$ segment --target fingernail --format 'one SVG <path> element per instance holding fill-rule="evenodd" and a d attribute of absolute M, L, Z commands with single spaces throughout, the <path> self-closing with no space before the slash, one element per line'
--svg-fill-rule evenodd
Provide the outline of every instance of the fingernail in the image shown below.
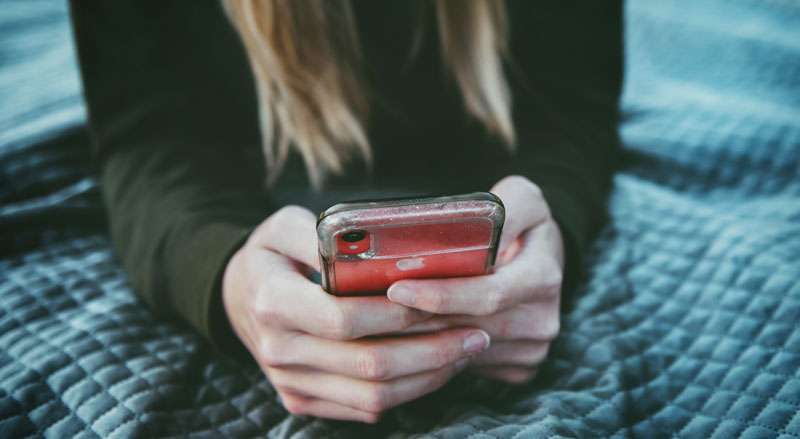
<path fill-rule="evenodd" d="M 415 294 L 409 289 L 405 287 L 399 286 L 401 287 L 394 287 L 389 289 L 388 293 L 388 297 L 391 301 L 405 305 L 409 306 L 413 306 L 415 303 Z"/>
<path fill-rule="evenodd" d="M 467 358 L 459 360 L 454 364 L 455 369 L 457 372 L 462 370 L 468 365 L 469 361 Z"/>
<path fill-rule="evenodd" d="M 465 352 L 470 353 L 475 353 L 480 352 L 484 350 L 489 347 L 490 341 L 488 334 L 482 331 L 478 331 L 470 334 L 464 341 L 463 348 Z"/>

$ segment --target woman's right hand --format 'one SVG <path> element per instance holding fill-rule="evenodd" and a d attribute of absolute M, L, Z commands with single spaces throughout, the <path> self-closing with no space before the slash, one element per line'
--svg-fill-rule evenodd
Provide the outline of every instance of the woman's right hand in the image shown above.
<path fill-rule="evenodd" d="M 232 328 L 258 363 L 280 395 L 284 405 L 290 413 L 375 423 L 383 411 L 436 390 L 467 365 L 468 357 L 488 348 L 490 338 L 484 331 L 468 328 L 452 329 L 431 334 L 375 337 L 366 336 L 397 332 L 429 318 L 431 314 L 393 303 L 384 296 L 340 297 L 330 295 L 305 276 L 309 269 L 319 270 L 316 235 L 316 217 L 303 207 L 287 206 L 273 214 L 257 227 L 246 243 L 231 259 L 226 268 L 223 281 L 223 303 Z"/>

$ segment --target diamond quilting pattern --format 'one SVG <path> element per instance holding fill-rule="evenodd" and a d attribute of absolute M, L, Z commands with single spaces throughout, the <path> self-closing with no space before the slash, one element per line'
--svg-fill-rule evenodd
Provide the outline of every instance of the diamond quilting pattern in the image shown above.
<path fill-rule="evenodd" d="M 754 219 L 620 174 L 612 204 L 613 219 L 598 244 L 583 296 L 575 298 L 564 320 L 564 331 L 538 381 L 524 389 L 506 389 L 502 401 L 479 398 L 481 383 L 464 376 L 438 394 L 396 410 L 375 432 L 402 431 L 407 433 L 425 431 L 444 437 L 480 432 L 493 436 L 554 434 L 596 436 L 650 435 L 659 431 L 677 432 L 681 436 L 800 436 L 800 328 L 800 266 L 800 228 L 796 222 Z M 2 302 L 0 352 L 1 427 L 12 434 L 83 435 L 109 437 L 185 435 L 250 437 L 269 431 L 330 436 L 356 434 L 373 427 L 341 426 L 337 423 L 286 416 L 273 390 L 252 364 L 238 364 L 215 357 L 198 337 L 185 328 L 153 318 L 129 290 L 104 236 L 91 236 L 58 242 L 0 263 Z"/>
<path fill-rule="evenodd" d="M 214 361 L 199 337 L 187 329 L 155 320 L 124 284 L 124 274 L 114 261 L 106 237 L 92 236 L 49 245 L 47 249 L 0 263 L 0 269 L 4 274 L 2 285 L 2 334 L 0 338 L 0 387 L 3 391 L 3 413 L 0 430 L 15 436 L 36 432 L 63 438 L 79 433 L 91 436 L 116 437 L 163 435 L 181 435 L 192 432 L 219 436 L 224 429 L 255 436 L 267 428 L 270 417 L 282 413 L 273 391 L 254 366 Z"/>

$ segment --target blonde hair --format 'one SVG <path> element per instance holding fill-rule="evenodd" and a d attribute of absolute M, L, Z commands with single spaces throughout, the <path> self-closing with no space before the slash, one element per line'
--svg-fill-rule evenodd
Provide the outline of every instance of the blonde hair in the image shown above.
<path fill-rule="evenodd" d="M 329 173 L 340 174 L 346 162 L 356 154 L 371 162 L 371 150 L 365 129 L 369 110 L 360 75 L 361 56 L 353 9 L 349 0 L 222 0 L 229 17 L 244 43 L 256 81 L 259 106 L 259 121 L 268 174 L 268 183 L 273 184 L 285 163 L 291 147 L 297 149 L 303 158 L 313 186 L 320 187 Z M 443 61 L 460 89 L 467 112 L 481 122 L 487 131 L 512 147 L 516 138 L 511 115 L 511 97 L 503 70 L 503 60 L 507 55 L 508 25 L 504 0 L 434 0 Z"/>

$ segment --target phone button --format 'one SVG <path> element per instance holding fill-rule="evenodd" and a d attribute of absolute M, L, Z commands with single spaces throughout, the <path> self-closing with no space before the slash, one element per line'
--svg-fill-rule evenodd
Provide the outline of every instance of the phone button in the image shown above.
<path fill-rule="evenodd" d="M 419 257 L 417 258 L 408 258 L 399 260 L 395 263 L 398 270 L 403 271 L 417 270 L 418 269 L 424 268 L 425 265 L 424 258 Z"/>

